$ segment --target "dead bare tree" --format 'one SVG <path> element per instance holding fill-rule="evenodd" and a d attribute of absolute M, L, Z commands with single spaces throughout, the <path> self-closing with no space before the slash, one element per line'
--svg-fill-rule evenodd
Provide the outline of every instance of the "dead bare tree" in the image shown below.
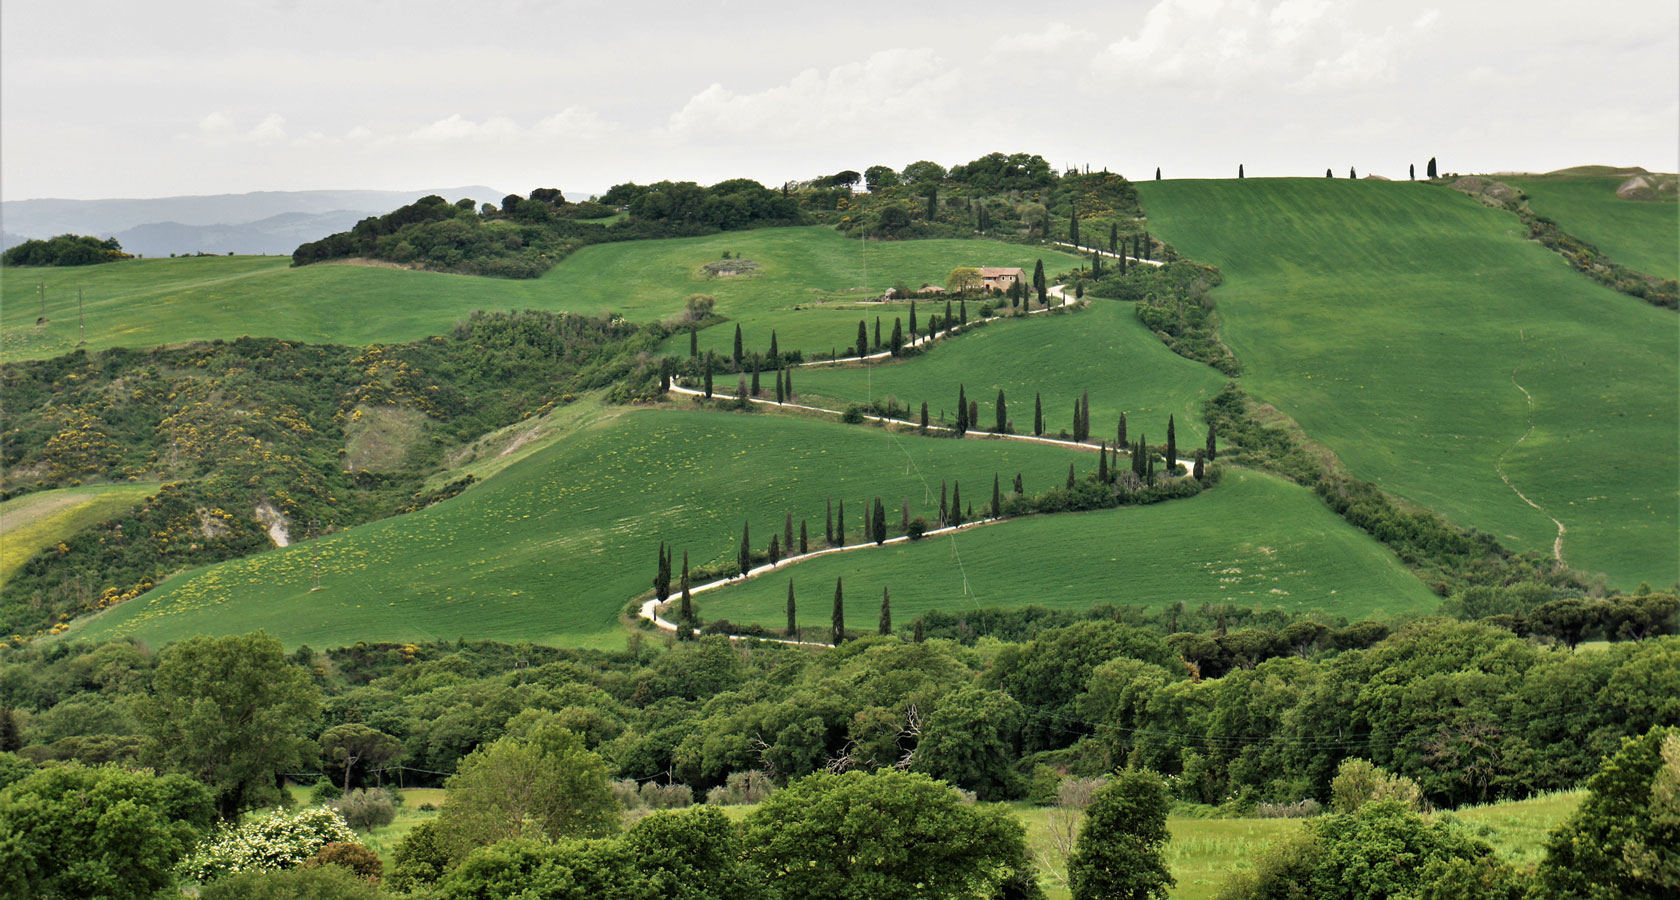
<path fill-rule="evenodd" d="M 893 765 L 895 769 L 903 771 L 909 770 L 913 764 L 916 746 L 919 742 L 922 734 L 922 721 L 916 704 L 909 704 L 906 713 L 906 724 L 897 737 L 897 744 L 902 749 L 907 738 L 912 741 L 910 748 L 903 751 L 902 755 L 898 762 Z"/>

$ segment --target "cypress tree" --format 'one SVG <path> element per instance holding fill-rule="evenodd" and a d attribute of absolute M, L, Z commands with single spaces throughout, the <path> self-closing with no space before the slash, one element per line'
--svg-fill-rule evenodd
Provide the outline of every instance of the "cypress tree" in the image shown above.
<path fill-rule="evenodd" d="M 1245 177 L 1244 172 L 1244 167 L 1239 163 L 1238 179 L 1242 179 Z"/>
<path fill-rule="evenodd" d="M 1155 171 L 1155 181 L 1162 181 L 1161 170 L 1158 166 Z"/>
<path fill-rule="evenodd" d="M 1081 427 L 1081 442 L 1088 441 L 1090 437 L 1090 408 L 1088 391 L 1084 391 L 1082 398 L 1082 408 L 1080 425 Z"/>
<path fill-rule="evenodd" d="M 835 542 L 835 546 L 845 546 L 845 526 L 844 503 L 843 499 L 838 502 L 836 517 Z"/>
<path fill-rule="evenodd" d="M 890 602 L 890 594 L 888 589 L 884 587 L 877 632 L 881 635 L 891 635 L 892 629 Z"/>
<path fill-rule="evenodd" d="M 671 357 L 662 357 L 660 364 L 660 374 L 661 378 L 660 389 L 660 393 L 664 394 L 668 393 L 671 387 L 672 377 L 672 368 Z"/>
<path fill-rule="evenodd" d="M 882 342 L 881 317 L 877 316 L 874 325 L 874 338 L 872 346 L 872 350 L 877 352 L 883 348 Z"/>
<path fill-rule="evenodd" d="M 777 334 L 773 328 L 768 355 L 768 364 L 773 368 L 779 368 L 779 352 Z"/>
<path fill-rule="evenodd" d="M 776 374 L 775 391 L 776 403 L 779 405 L 784 404 L 786 399 L 784 387 L 783 374 L 779 369 Z"/>
<path fill-rule="evenodd" d="M 996 403 L 996 414 L 995 433 L 1002 434 L 1007 431 L 1007 413 L 1005 395 L 1004 391 L 1000 388 L 998 392 Z"/>
<path fill-rule="evenodd" d="M 948 332 L 953 328 L 954 318 L 954 313 L 951 301 L 948 299 L 945 305 L 944 317 L 941 321 L 943 330 Z"/>
<path fill-rule="evenodd" d="M 741 327 L 738 323 L 735 328 L 733 347 L 733 361 L 738 367 L 744 359 L 742 331 Z"/>
<path fill-rule="evenodd" d="M 1109 249 L 1112 254 L 1118 254 L 1118 228 L 1117 223 L 1111 223 L 1109 242 Z"/>
<path fill-rule="evenodd" d="M 892 356 L 896 357 L 900 356 L 904 346 L 904 335 L 902 325 L 899 319 L 895 317 L 895 322 L 891 336 L 890 352 Z"/>
<path fill-rule="evenodd" d="M 1116 450 L 1123 446 L 1127 446 L 1127 423 L 1125 415 L 1123 411 L 1119 416 L 1117 431 L 1117 437 Z"/>
<path fill-rule="evenodd" d="M 940 499 L 939 522 L 941 526 L 948 524 L 947 485 L 942 479 Z"/>
<path fill-rule="evenodd" d="M 713 354 L 709 350 L 705 359 L 703 374 L 704 397 L 708 399 L 712 398 L 713 394 Z"/>
<path fill-rule="evenodd" d="M 1204 466 L 1204 455 L 1203 451 L 1199 450 L 1195 452 L 1192 474 L 1192 476 L 1199 481 L 1203 479 L 1205 471 Z"/>
<path fill-rule="evenodd" d="M 748 401 L 747 382 L 745 376 L 739 376 L 736 396 L 740 408 L 745 409 Z"/>
<path fill-rule="evenodd" d="M 690 329 L 690 355 L 693 359 L 698 356 L 698 329 Z"/>
<path fill-rule="evenodd" d="M 827 501 L 827 506 L 825 522 L 825 544 L 831 547 L 835 545 L 834 539 L 833 522 L 833 502 L 831 497 Z"/>
<path fill-rule="evenodd" d="M 910 339 L 913 342 L 918 334 L 918 324 L 915 299 L 912 299 L 909 304 L 908 329 Z"/>
<path fill-rule="evenodd" d="M 783 537 L 782 543 L 784 550 L 791 555 L 794 544 L 793 531 L 791 512 L 785 514 Z"/>
<path fill-rule="evenodd" d="M 1082 407 L 1080 402 L 1076 397 L 1071 435 L 1074 442 L 1081 442 L 1080 431 L 1082 416 Z"/>
<path fill-rule="evenodd" d="M 1070 214 L 1069 234 L 1070 236 L 1070 243 L 1077 247 L 1079 246 L 1079 222 L 1076 210 Z"/>
<path fill-rule="evenodd" d="M 1206 454 L 1206 458 L 1211 461 L 1216 459 L 1216 426 L 1212 421 L 1208 422 L 1206 443 L 1205 448 Z"/>
<path fill-rule="evenodd" d="M 1018 472 L 1014 479 L 1013 488 L 1014 493 L 1018 495 L 1024 495 L 1023 480 L 1022 473 Z"/>
<path fill-rule="evenodd" d="M 1146 483 L 1150 486 L 1156 485 L 1156 466 L 1154 457 L 1151 453 L 1147 458 L 1146 479 Z"/>
<path fill-rule="evenodd" d="M 1349 175 L 1350 180 L 1357 178 L 1356 172 L 1354 168 L 1350 166 Z"/>
<path fill-rule="evenodd" d="M 1128 258 L 1122 253 L 1118 258 L 1118 263 L 1121 276 L 1124 275 L 1128 272 Z"/>
<path fill-rule="evenodd" d="M 1428 179 L 1436 179 L 1438 176 L 1437 162 L 1435 157 L 1431 157 L 1427 164 L 1426 174 Z"/>
<path fill-rule="evenodd" d="M 838 646 L 844 641 L 845 635 L 842 578 L 837 576 L 832 617 L 832 642 L 834 646 Z"/>
<path fill-rule="evenodd" d="M 969 400 L 968 420 L 971 428 L 978 428 L 978 400 Z"/>
<path fill-rule="evenodd" d="M 968 322 L 968 317 L 966 307 L 966 299 L 959 299 L 959 324 L 965 326 Z"/>
<path fill-rule="evenodd" d="M 807 525 L 806 521 L 802 519 L 800 524 L 799 545 L 799 552 L 802 556 L 809 553 Z"/>
<path fill-rule="evenodd" d="M 1408 169 L 1408 175 L 1409 181 L 1415 181 L 1415 164 L 1409 164 Z"/>
<path fill-rule="evenodd" d="M 792 382 L 792 367 L 790 366 L 785 371 L 783 380 L 788 401 L 792 401 L 794 393 Z"/>
<path fill-rule="evenodd" d="M 1070 490 L 1074 488 L 1076 480 L 1074 464 L 1070 462 L 1065 485 L 1066 489 Z"/>
<path fill-rule="evenodd" d="M 1107 483 L 1109 479 L 1108 462 L 1108 452 L 1106 442 L 1102 442 L 1099 446 L 1099 464 L 1098 477 L 1100 482 Z"/>
<path fill-rule="evenodd" d="M 761 394 L 760 376 L 760 357 L 755 353 L 752 358 L 751 371 L 751 396 L 756 398 Z"/>
<path fill-rule="evenodd" d="M 685 549 L 681 577 L 681 589 L 678 622 L 678 639 L 683 640 L 692 640 L 693 632 L 694 612 L 690 588 L 691 584 L 690 580 L 688 554 Z"/>
<path fill-rule="evenodd" d="M 1033 432 L 1034 436 L 1041 436 L 1043 433 L 1043 416 L 1041 395 L 1035 392 L 1035 406 Z"/>
<path fill-rule="evenodd" d="M 963 386 L 959 384 L 958 416 L 955 430 L 958 437 L 965 435 L 969 427 L 968 414 L 968 404 Z"/>
<path fill-rule="evenodd" d="M 1166 469 L 1169 474 L 1174 470 L 1177 464 L 1177 453 L 1174 416 L 1169 415 L 1169 422 L 1167 434 L 1166 453 Z"/>
<path fill-rule="evenodd" d="M 953 485 L 951 511 L 951 525 L 960 525 L 964 522 L 960 492 L 960 482 L 954 482 Z"/>
<path fill-rule="evenodd" d="M 877 497 L 874 502 L 872 522 L 873 540 L 879 546 L 883 544 L 887 537 L 887 529 L 883 502 Z"/>
<path fill-rule="evenodd" d="M 925 640 L 925 634 L 923 620 L 917 617 L 913 627 L 913 636 L 912 640 L 916 643 L 923 643 Z"/>
<path fill-rule="evenodd" d="M 991 516 L 995 518 L 1001 516 L 1001 485 L 999 476 L 994 472 L 994 485 L 992 503 Z"/>
<path fill-rule="evenodd" d="M 856 342 L 856 355 L 860 357 L 867 355 L 868 335 L 866 320 L 860 319 L 858 326 Z"/>
<path fill-rule="evenodd" d="M 795 641 L 799 641 L 799 630 L 797 624 L 795 595 L 793 579 L 790 577 L 788 585 L 786 608 L 786 636 Z"/>
<path fill-rule="evenodd" d="M 773 534 L 769 545 L 767 554 L 772 566 L 779 564 L 781 557 L 781 547 L 778 536 Z"/>
<path fill-rule="evenodd" d="M 1047 283 L 1042 258 L 1035 262 L 1032 285 L 1039 295 L 1039 302 L 1043 305 L 1045 298 L 1045 294 L 1047 287 Z"/>
<path fill-rule="evenodd" d="M 749 523 L 744 523 L 742 537 L 738 552 L 738 562 L 739 574 L 744 578 L 750 570 L 751 564 L 750 536 Z"/>
<path fill-rule="evenodd" d="M 924 400 L 921 405 L 921 415 L 920 428 L 923 433 L 927 432 L 929 428 L 929 412 L 927 402 Z"/>
<path fill-rule="evenodd" d="M 653 581 L 655 589 L 656 598 L 661 604 L 669 598 L 670 574 L 670 565 L 665 543 L 661 542 L 658 550 L 656 574 Z"/>
<path fill-rule="evenodd" d="M 1333 179 L 1333 174 L 1332 169 L 1327 167 L 1325 175 L 1325 179 Z"/>
<path fill-rule="evenodd" d="M 1152 258 L 1153 242 L 1149 232 L 1145 231 L 1142 237 L 1143 248 L 1145 255 L 1143 258 L 1147 259 Z"/>

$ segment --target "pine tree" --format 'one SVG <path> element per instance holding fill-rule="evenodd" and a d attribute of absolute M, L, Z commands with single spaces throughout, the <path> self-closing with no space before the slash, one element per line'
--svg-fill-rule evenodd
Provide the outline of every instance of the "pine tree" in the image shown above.
<path fill-rule="evenodd" d="M 683 640 L 693 640 L 693 624 L 695 620 L 691 591 L 688 554 L 685 549 L 683 560 L 681 579 L 681 589 L 678 622 L 678 639 Z"/>
<path fill-rule="evenodd" d="M 874 327 L 874 339 L 872 347 L 872 351 L 879 352 L 883 346 L 882 342 L 881 317 L 877 315 Z"/>
<path fill-rule="evenodd" d="M 890 603 L 890 594 L 888 589 L 884 587 L 877 632 L 881 635 L 890 635 L 892 631 L 892 625 Z"/>
<path fill-rule="evenodd" d="M 713 373 L 714 365 L 712 352 L 708 351 L 705 360 L 703 372 L 704 397 L 708 399 L 712 398 L 713 394 Z"/>
<path fill-rule="evenodd" d="M 1169 415 L 1169 422 L 1167 434 L 1166 453 L 1166 470 L 1170 475 L 1175 469 L 1178 461 L 1176 444 L 1174 416 Z"/>
<path fill-rule="evenodd" d="M 1006 433 L 1008 420 L 1005 396 L 1004 391 L 1000 388 L 998 392 L 996 403 L 996 412 L 995 433 L 1000 434 Z"/>
<path fill-rule="evenodd" d="M 868 334 L 866 320 L 860 319 L 858 326 L 856 342 L 856 356 L 862 357 L 868 355 L 867 345 L 868 343 Z"/>
<path fill-rule="evenodd" d="M 968 322 L 968 317 L 966 307 L 966 299 L 959 299 L 959 324 L 965 326 Z"/>
<path fill-rule="evenodd" d="M 786 615 L 787 621 L 785 634 L 789 639 L 799 641 L 799 631 L 797 623 L 794 584 L 793 579 L 789 578 L 786 605 Z"/>
<path fill-rule="evenodd" d="M 1070 490 L 1075 487 L 1076 480 L 1074 464 L 1070 462 L 1065 485 L 1066 489 Z"/>
<path fill-rule="evenodd" d="M 750 570 L 751 566 L 750 533 L 748 523 L 744 523 L 742 537 L 738 552 L 738 564 L 739 574 L 744 578 Z"/>
<path fill-rule="evenodd" d="M 1034 436 L 1041 436 L 1043 433 L 1043 416 L 1041 395 L 1035 392 L 1035 406 L 1033 432 Z"/>
<path fill-rule="evenodd" d="M 968 405 L 963 385 L 959 384 L 958 416 L 955 430 L 958 437 L 965 435 L 969 427 L 968 414 L 967 415 Z"/>
<path fill-rule="evenodd" d="M 1438 171 L 1436 157 L 1431 157 L 1427 164 L 1426 172 L 1427 178 L 1432 180 L 1438 178 Z"/>
<path fill-rule="evenodd" d="M 1199 481 L 1203 479 L 1205 471 L 1204 464 L 1204 454 L 1202 450 L 1197 450 L 1194 457 L 1192 476 Z"/>
<path fill-rule="evenodd" d="M 773 328 L 768 355 L 768 365 L 773 368 L 780 368 L 778 341 L 776 332 Z"/>
<path fill-rule="evenodd" d="M 900 356 L 904 347 L 904 335 L 902 326 L 899 319 L 895 316 L 895 321 L 891 337 L 890 352 L 893 357 Z"/>
<path fill-rule="evenodd" d="M 1215 437 L 1216 429 L 1214 422 L 1208 422 L 1206 443 L 1205 447 L 1207 460 L 1211 461 L 1216 459 L 1216 441 Z"/>
<path fill-rule="evenodd" d="M 1001 516 L 1001 485 L 999 476 L 994 472 L 994 485 L 992 502 L 991 515 L 994 518 Z"/>
<path fill-rule="evenodd" d="M 964 520 L 962 510 L 962 506 L 960 492 L 960 482 L 954 482 L 953 485 L 951 511 L 951 525 L 962 525 Z"/>
<path fill-rule="evenodd" d="M 940 498 L 939 523 L 942 527 L 949 523 L 947 497 L 947 484 L 942 480 Z"/>
<path fill-rule="evenodd" d="M 1123 446 L 1128 446 L 1127 441 L 1127 423 L 1125 415 L 1123 411 L 1119 416 L 1117 431 L 1117 437 L 1116 450 Z"/>
<path fill-rule="evenodd" d="M 845 633 L 842 578 L 837 576 L 836 583 L 832 616 L 832 644 L 837 647 L 845 640 Z"/>
<path fill-rule="evenodd" d="M 774 566 L 780 563 L 781 557 L 781 546 L 778 536 L 772 535 L 767 554 L 771 565 Z"/>
<path fill-rule="evenodd" d="M 806 521 L 802 519 L 800 524 L 799 545 L 799 552 L 802 556 L 809 553 L 807 525 Z"/>
<path fill-rule="evenodd" d="M 735 328 L 733 347 L 733 361 L 738 367 L 744 359 L 743 344 L 743 340 L 741 327 L 738 323 Z"/>
<path fill-rule="evenodd" d="M 1108 453 L 1106 441 L 1099 444 L 1099 464 L 1098 477 L 1100 482 L 1105 483 L 1109 482 L 1108 459 Z"/>
<path fill-rule="evenodd" d="M 698 356 L 698 329 L 690 329 L 690 355 L 693 359 Z"/>
<path fill-rule="evenodd" d="M 920 428 L 923 433 L 927 432 L 929 428 L 929 412 L 927 402 L 924 400 L 921 405 L 921 413 Z"/>
<path fill-rule="evenodd" d="M 1244 167 L 1239 163 L 1238 179 L 1242 179 L 1245 177 L 1244 172 Z"/>
<path fill-rule="evenodd" d="M 827 502 L 827 507 L 825 523 L 825 545 L 830 547 L 835 546 L 833 523 L 833 502 L 831 497 Z"/>
<path fill-rule="evenodd" d="M 883 544 L 887 537 L 887 529 L 883 502 L 877 497 L 874 502 L 872 521 L 872 539 L 879 546 Z"/>
<path fill-rule="evenodd" d="M 776 374 L 775 393 L 776 403 L 779 405 L 784 404 L 786 400 L 782 370 L 778 370 Z"/>

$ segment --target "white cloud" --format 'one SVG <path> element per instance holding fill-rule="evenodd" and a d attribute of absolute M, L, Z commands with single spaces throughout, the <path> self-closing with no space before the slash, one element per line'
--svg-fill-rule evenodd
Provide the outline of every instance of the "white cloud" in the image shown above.
<path fill-rule="evenodd" d="M 411 132 L 407 135 L 408 139 L 423 141 L 444 141 L 506 139 L 520 136 L 523 131 L 512 119 L 499 116 L 491 116 L 481 121 L 469 120 L 457 113 Z"/>
<path fill-rule="evenodd" d="M 950 110 L 946 100 L 960 82 L 961 70 L 948 66 L 929 49 L 898 48 L 876 52 L 861 62 L 836 66 L 824 74 L 807 68 L 785 84 L 752 93 L 737 93 L 716 82 L 697 94 L 669 118 L 669 133 L 681 137 L 798 138 L 816 141 L 875 133 L 885 138 L 902 129 L 938 128 Z"/>
<path fill-rule="evenodd" d="M 240 143 L 273 144 L 283 142 L 286 138 L 285 119 L 277 113 L 270 113 L 250 129 L 242 130 L 233 117 L 221 111 L 213 111 L 199 120 L 197 134 L 180 136 L 214 147 L 223 147 Z"/>
<path fill-rule="evenodd" d="M 554 137 L 586 140 L 597 139 L 611 135 L 621 130 L 617 124 L 604 119 L 592 109 L 582 106 L 571 106 L 536 123 L 531 130 L 534 134 L 544 137 Z"/>
<path fill-rule="evenodd" d="M 1090 29 L 1075 29 L 1063 22 L 1055 21 L 1041 31 L 1001 37 L 994 42 L 994 49 L 1005 52 L 1015 51 L 1050 52 L 1060 50 L 1070 45 L 1088 42 L 1094 37 Z"/>

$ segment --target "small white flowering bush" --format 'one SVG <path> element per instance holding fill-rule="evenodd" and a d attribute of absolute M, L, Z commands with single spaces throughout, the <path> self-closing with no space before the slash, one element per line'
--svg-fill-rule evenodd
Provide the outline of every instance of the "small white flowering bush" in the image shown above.
<path fill-rule="evenodd" d="M 328 808 L 310 808 L 291 812 L 278 812 L 231 827 L 225 826 L 202 844 L 181 865 L 182 875 L 202 883 L 242 872 L 284 869 L 294 867 L 313 857 L 321 847 L 333 842 L 355 843 L 358 839 L 338 811 Z"/>

